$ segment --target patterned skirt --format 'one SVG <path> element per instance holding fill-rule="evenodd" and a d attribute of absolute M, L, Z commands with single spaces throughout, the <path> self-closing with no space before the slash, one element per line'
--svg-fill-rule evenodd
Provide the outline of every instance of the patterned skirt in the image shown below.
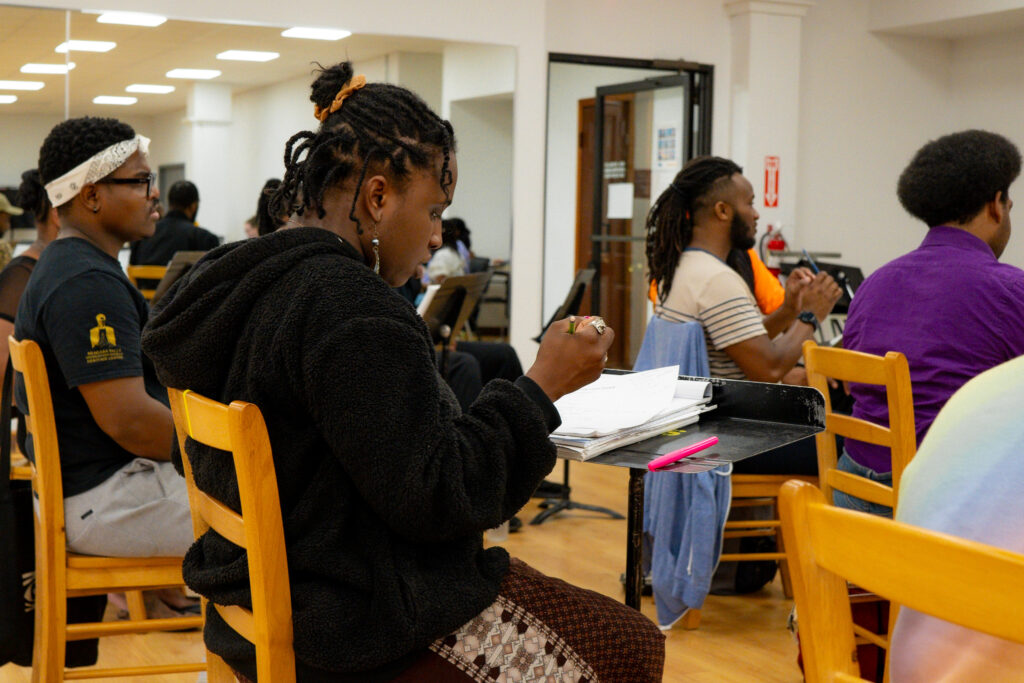
<path fill-rule="evenodd" d="M 479 614 L 454 632 L 432 643 L 428 652 L 394 680 L 398 683 L 430 682 L 477 683 L 648 683 L 661 681 L 664 661 L 664 636 L 652 622 L 640 613 L 610 598 L 544 575 L 514 557 L 496 600 Z M 241 683 L 253 683 L 240 675 Z"/>

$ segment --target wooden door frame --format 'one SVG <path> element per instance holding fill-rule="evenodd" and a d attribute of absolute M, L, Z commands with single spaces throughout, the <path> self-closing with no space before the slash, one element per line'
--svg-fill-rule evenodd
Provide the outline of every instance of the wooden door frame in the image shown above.
<path fill-rule="evenodd" d="M 575 220 L 576 232 L 576 239 L 591 239 L 592 233 L 592 226 L 581 226 L 581 217 L 579 210 L 583 196 L 583 183 L 593 183 L 593 177 L 583 177 L 582 172 L 584 153 L 581 145 L 577 143 L 577 161 L 576 196 L 575 200 L 577 209 Z M 596 117 L 596 97 L 578 100 L 577 109 L 577 135 L 583 134 L 583 109 L 594 104 Z M 576 271 L 592 266 L 595 243 L 591 242 L 591 262 L 581 264 L 578 260 L 578 253 L 574 253 L 574 263 Z M 605 100 L 635 102 L 635 97 L 633 93 L 609 96 Z M 633 131 L 635 120 L 635 107 L 630 107 L 629 121 L 630 131 Z M 626 174 L 628 180 L 633 170 L 633 159 L 628 157 Z"/>

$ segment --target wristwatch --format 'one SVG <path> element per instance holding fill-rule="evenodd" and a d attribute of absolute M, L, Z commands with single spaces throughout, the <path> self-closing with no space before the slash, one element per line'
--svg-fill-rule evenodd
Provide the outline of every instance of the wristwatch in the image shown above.
<path fill-rule="evenodd" d="M 798 314 L 797 319 L 802 322 L 809 324 L 816 330 L 818 329 L 819 325 L 818 321 L 815 315 L 812 311 L 804 311 Z"/>

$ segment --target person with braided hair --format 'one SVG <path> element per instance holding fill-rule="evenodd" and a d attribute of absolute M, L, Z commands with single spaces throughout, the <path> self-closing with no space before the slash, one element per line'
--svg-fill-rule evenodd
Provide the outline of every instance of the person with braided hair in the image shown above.
<path fill-rule="evenodd" d="M 773 382 L 781 381 L 802 356 L 802 342 L 811 338 L 820 321 L 826 317 L 842 292 L 828 273 L 813 275 L 798 268 L 787 280 L 784 304 L 772 313 L 762 316 L 751 288 L 727 262 L 731 250 L 746 250 L 753 246 L 758 214 L 754 206 L 754 190 L 738 165 L 727 159 L 707 155 L 689 161 L 651 207 L 647 220 L 648 279 L 658 287 L 655 315 L 676 322 L 698 321 L 704 329 L 712 377 Z M 816 474 L 817 466 L 813 440 L 808 439 L 735 464 L 734 471 L 748 473 Z"/>
<path fill-rule="evenodd" d="M 655 315 L 675 321 L 698 321 L 704 327 L 712 376 L 778 382 L 801 358 L 803 341 L 808 340 L 842 294 L 839 287 L 826 272 L 812 276 L 798 269 L 787 281 L 787 301 L 772 314 L 762 317 L 751 291 L 739 274 L 725 263 L 731 249 L 747 249 L 753 246 L 757 219 L 752 186 L 735 162 L 717 157 L 701 157 L 688 162 L 654 204 L 647 219 L 648 281 L 659 283 Z"/>
<path fill-rule="evenodd" d="M 367 83 L 346 62 L 320 71 L 311 88 L 318 128 L 296 134 L 286 143 L 284 176 L 270 203 L 271 215 L 290 215 L 286 225 L 259 238 L 221 246 L 204 256 L 156 305 L 142 342 L 164 383 L 228 402 L 241 399 L 258 405 L 267 423 L 278 481 L 291 586 L 297 678 L 300 682 L 517 680 L 529 672 L 560 680 L 661 681 L 664 639 L 649 619 L 616 601 L 539 574 L 498 547 L 483 548 L 482 532 L 512 518 L 555 464 L 555 451 L 547 436 L 560 422 L 553 400 L 594 380 L 601 372 L 614 333 L 601 324 L 585 324 L 570 333 L 569 321 L 557 321 L 545 336 L 533 366 L 515 382 L 493 379 L 465 411 L 439 375 L 428 328 L 409 302 L 394 293 L 441 244 L 441 214 L 450 203 L 459 177 L 453 128 L 407 88 L 382 83 Z M 246 605 L 250 601 L 244 550 L 209 532 L 187 552 L 182 570 L 188 585 L 218 603 Z M 247 681 L 256 678 L 253 647 L 212 611 L 207 614 L 204 642 Z M 189 451 L 197 486 L 236 507 L 239 501 L 230 464 L 207 448 Z"/>

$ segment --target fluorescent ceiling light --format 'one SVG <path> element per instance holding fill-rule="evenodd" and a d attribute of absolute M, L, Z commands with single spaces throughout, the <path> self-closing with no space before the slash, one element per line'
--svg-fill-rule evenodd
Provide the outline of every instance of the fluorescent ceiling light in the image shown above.
<path fill-rule="evenodd" d="M 34 81 L 20 81 L 0 80 L 0 90 L 22 90 L 33 91 L 42 89 L 44 86 L 44 82 Z"/>
<path fill-rule="evenodd" d="M 14 95 L 0 95 L 0 104 L 10 104 L 16 102 L 18 98 Z"/>
<path fill-rule="evenodd" d="M 65 53 L 69 51 L 98 52 L 107 52 L 116 47 L 116 42 L 102 41 L 72 40 L 60 44 L 54 50 L 59 53 Z"/>
<path fill-rule="evenodd" d="M 151 27 L 159 26 L 168 20 L 167 18 L 159 15 L 143 13 L 114 11 L 101 13 L 97 20 L 98 23 L 129 25 Z"/>
<path fill-rule="evenodd" d="M 294 27 L 281 32 L 282 37 L 335 41 L 351 36 L 351 31 L 344 30 L 306 27 Z"/>
<path fill-rule="evenodd" d="M 114 96 L 105 96 L 101 95 L 94 98 L 93 103 L 97 104 L 118 105 L 122 106 L 133 105 L 138 101 L 136 97 Z"/>
<path fill-rule="evenodd" d="M 67 64 L 56 64 L 28 63 L 22 66 L 20 70 L 22 73 L 43 74 L 65 74 L 70 70 L 75 68 L 76 64 L 72 62 Z"/>
<path fill-rule="evenodd" d="M 227 50 L 216 55 L 217 59 L 257 62 L 266 62 L 279 58 L 279 53 L 274 52 L 236 50 Z"/>
<path fill-rule="evenodd" d="M 166 77 L 170 78 L 193 79 L 204 80 L 216 78 L 222 74 L 220 70 L 177 68 L 167 72 Z"/>
<path fill-rule="evenodd" d="M 142 84 L 132 84 L 126 87 L 127 92 L 137 93 L 160 94 L 166 94 L 174 91 L 176 87 L 168 85 Z"/>

